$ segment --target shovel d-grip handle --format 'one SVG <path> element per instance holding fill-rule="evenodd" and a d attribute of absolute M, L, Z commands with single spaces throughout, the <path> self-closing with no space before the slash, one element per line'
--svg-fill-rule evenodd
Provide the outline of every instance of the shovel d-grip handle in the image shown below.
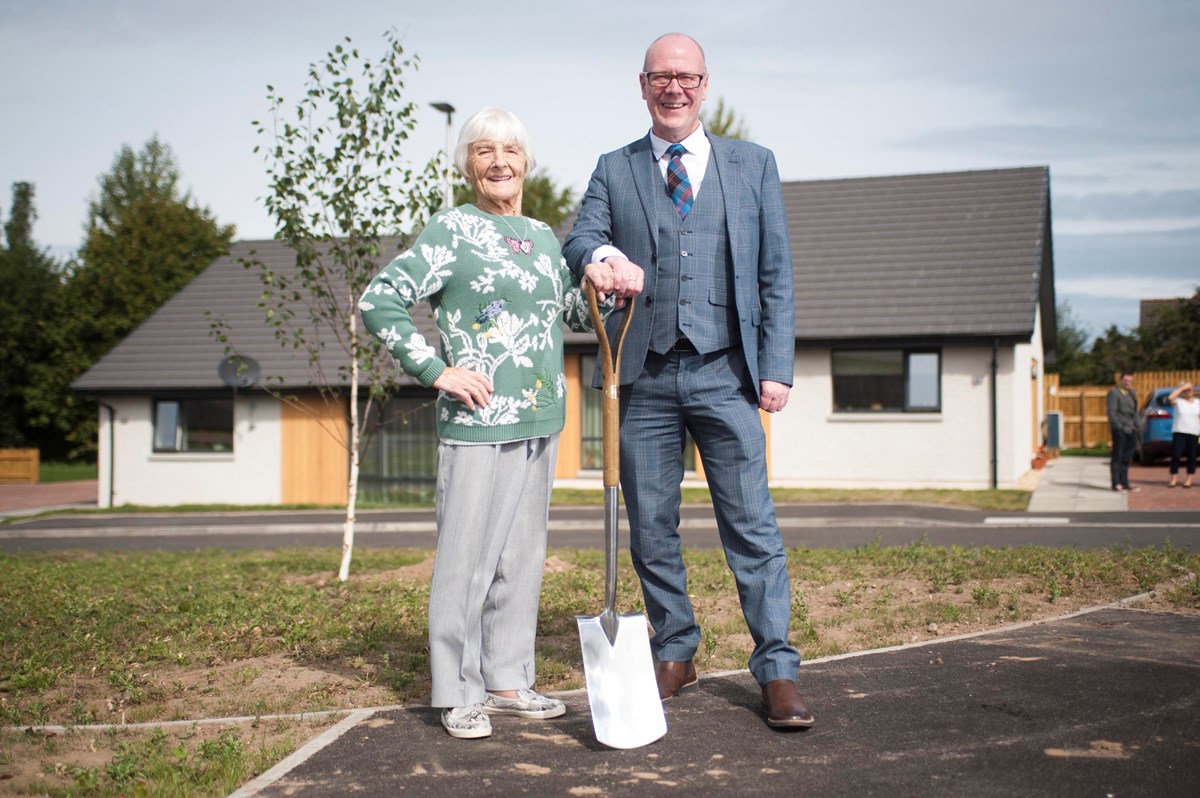
<path fill-rule="evenodd" d="M 621 351 L 634 311 L 634 298 L 627 299 L 622 318 L 616 334 L 616 350 L 614 355 L 599 308 L 595 287 L 586 279 L 583 287 L 588 301 L 590 316 L 598 339 L 603 380 L 602 428 L 603 452 L 603 485 L 607 488 L 616 488 L 619 483 L 619 408 L 618 399 Z"/>

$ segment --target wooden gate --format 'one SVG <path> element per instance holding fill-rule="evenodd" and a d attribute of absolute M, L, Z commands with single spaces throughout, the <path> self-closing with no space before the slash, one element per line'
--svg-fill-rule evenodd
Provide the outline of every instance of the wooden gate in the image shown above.
<path fill-rule="evenodd" d="M 0 484 L 36 484 L 39 480 L 39 450 L 35 448 L 25 449 L 0 449 Z"/>

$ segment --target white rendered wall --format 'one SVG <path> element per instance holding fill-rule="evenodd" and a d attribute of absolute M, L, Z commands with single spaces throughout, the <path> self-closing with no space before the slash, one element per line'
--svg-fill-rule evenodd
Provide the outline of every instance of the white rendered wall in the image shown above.
<path fill-rule="evenodd" d="M 272 398 L 239 396 L 235 405 L 234 448 L 233 453 L 153 453 L 152 399 L 148 397 L 111 397 L 101 399 L 98 461 L 99 471 L 99 507 L 129 504 L 156 506 L 184 504 L 278 504 L 281 499 L 281 429 L 278 402 Z M 115 478 L 110 484 L 109 435 L 109 413 L 105 404 L 115 409 L 114 443 L 112 464 Z"/>
<path fill-rule="evenodd" d="M 806 487 L 860 487 L 893 488 L 935 487 L 978 489 L 991 487 L 991 347 L 942 348 L 941 413 L 833 413 L 830 350 L 797 350 L 796 382 L 785 410 L 771 418 L 772 484 Z M 1024 352 L 1002 347 L 997 354 L 998 487 L 1012 487 L 1030 468 L 1030 357 L 1033 346 L 1023 345 Z"/>
<path fill-rule="evenodd" d="M 1015 363 L 1012 384 L 1012 455 L 1009 472 L 1001 471 L 1001 487 L 1005 487 L 1006 479 L 1014 483 L 1032 468 L 1031 462 L 1043 440 L 1041 424 L 1045 417 L 1044 400 L 1045 393 L 1044 380 L 1045 356 L 1043 346 L 1040 308 L 1035 314 L 1034 333 L 1029 344 L 1015 345 L 1013 353 Z"/>

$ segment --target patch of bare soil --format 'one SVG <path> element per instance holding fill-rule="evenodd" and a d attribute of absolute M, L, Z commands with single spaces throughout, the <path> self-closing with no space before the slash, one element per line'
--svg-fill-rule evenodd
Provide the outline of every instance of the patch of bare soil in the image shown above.
<path fill-rule="evenodd" d="M 63 731 L 51 730 L 0 731 L 0 796 L 44 795 L 79 787 L 82 772 L 90 770 L 102 775 L 123 748 L 143 745 L 153 731 L 142 728 L 113 729 L 73 728 Z M 166 738 L 164 749 L 181 758 L 192 758 L 205 741 L 214 740 L 229 731 L 235 732 L 243 744 L 248 760 L 254 760 L 256 752 L 271 752 L 270 760 L 281 760 L 309 740 L 339 721 L 341 716 L 333 715 L 297 720 L 253 720 L 223 724 L 175 724 L 162 727 L 159 731 Z"/>

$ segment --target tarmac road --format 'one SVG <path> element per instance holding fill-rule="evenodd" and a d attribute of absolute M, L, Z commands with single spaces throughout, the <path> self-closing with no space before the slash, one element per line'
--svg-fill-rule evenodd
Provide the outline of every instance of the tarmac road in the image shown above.
<path fill-rule="evenodd" d="M 1117 545 L 1136 547 L 1170 545 L 1200 551 L 1200 513 L 1169 511 L 1127 511 L 1048 513 L 988 513 L 976 510 L 920 505 L 780 505 L 776 510 L 787 547 L 844 548 L 873 544 L 902 545 L 923 540 L 933 545 L 988 546 L 1042 545 L 1096 549 Z M 14 521 L 0 528 L 0 550 L 9 553 L 43 550 L 193 550 L 203 548 L 270 548 L 284 546 L 341 546 L 342 514 L 328 511 L 50 516 Z M 383 510 L 359 512 L 356 530 L 356 545 L 373 547 L 434 547 L 437 539 L 432 510 Z M 575 548 L 603 545 L 603 510 L 599 507 L 552 507 L 548 545 Z M 685 546 L 704 548 L 720 546 L 712 509 L 708 506 L 684 506 L 681 525 Z M 619 529 L 624 533 L 629 527 L 623 518 Z"/>
<path fill-rule="evenodd" d="M 834 504 L 779 505 L 777 511 L 786 546 L 800 547 L 854 547 L 872 544 L 903 545 L 923 540 L 933 545 L 988 546 L 1031 545 L 1102 548 L 1120 544 L 1136 547 L 1170 545 L 1200 551 L 1200 490 L 1167 489 L 1165 469 L 1136 466 L 1130 471 L 1137 494 L 1118 494 L 1109 490 L 1108 462 L 1097 458 L 1065 457 L 1052 461 L 1040 474 L 1026 513 L 997 513 L 930 505 Z M 297 511 L 216 513 L 94 514 L 26 517 L 40 507 L 57 506 L 65 509 L 95 507 L 96 482 L 0 487 L 0 535 L 0 552 L 76 549 L 99 550 L 233 548 L 268 548 L 282 546 L 340 547 L 343 514 L 336 511 Z M 358 512 L 357 546 L 433 548 L 436 538 L 433 510 L 376 510 Z M 549 544 L 562 547 L 603 546 L 603 509 L 599 506 L 551 508 Z M 711 506 L 685 506 L 681 512 L 685 546 L 716 547 L 719 541 Z"/>

